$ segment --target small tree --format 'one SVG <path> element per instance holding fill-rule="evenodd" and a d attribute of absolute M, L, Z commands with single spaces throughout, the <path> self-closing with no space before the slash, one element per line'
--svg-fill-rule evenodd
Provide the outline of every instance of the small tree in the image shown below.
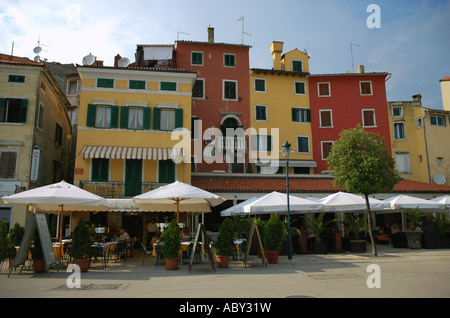
<path fill-rule="evenodd" d="M 181 246 L 180 231 L 179 226 L 175 218 L 169 224 L 168 228 L 164 232 L 164 244 L 162 247 L 162 254 L 166 259 L 170 259 L 175 258 L 179 256 L 179 251 Z"/>
<path fill-rule="evenodd" d="M 285 236 L 285 227 L 279 216 L 275 214 L 271 214 L 269 220 L 265 223 L 263 233 L 263 243 L 265 251 L 272 251 L 281 252 L 282 246 Z"/>
<path fill-rule="evenodd" d="M 335 186 L 343 188 L 348 192 L 359 193 L 363 195 L 366 202 L 368 220 L 369 234 L 371 239 L 373 256 L 377 256 L 376 247 L 372 231 L 372 217 L 369 202 L 369 195 L 382 192 L 390 192 L 401 179 L 395 168 L 395 162 L 390 154 L 383 137 L 373 133 L 367 132 L 358 124 L 355 128 L 341 131 L 339 140 L 337 140 L 333 146 L 327 159 L 329 165 L 329 169 L 333 171 L 334 181 Z"/>
<path fill-rule="evenodd" d="M 0 262 L 4 260 L 5 259 L 7 255 L 8 239 L 8 229 L 6 221 L 6 218 L 2 218 L 0 221 Z"/>
<path fill-rule="evenodd" d="M 93 242 L 91 234 L 89 228 L 83 218 L 81 218 L 78 223 L 74 230 L 71 248 L 74 259 L 79 259 L 90 258 L 92 255 L 92 246 Z"/>
<path fill-rule="evenodd" d="M 214 247 L 216 255 L 225 256 L 233 256 L 234 238 L 234 221 L 230 218 L 226 218 L 221 224 L 219 231 L 219 236 L 218 234 L 217 240 L 214 244 Z"/>

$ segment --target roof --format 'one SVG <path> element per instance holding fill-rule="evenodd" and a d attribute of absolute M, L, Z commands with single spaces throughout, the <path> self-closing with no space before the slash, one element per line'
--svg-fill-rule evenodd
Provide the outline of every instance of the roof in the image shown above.
<path fill-rule="evenodd" d="M 129 67 L 131 66 L 125 67 L 104 66 L 84 65 L 78 65 L 77 63 L 77 68 L 81 68 L 102 69 L 121 70 L 142 71 L 163 72 L 184 73 L 188 73 L 197 74 L 197 72 L 195 71 L 188 71 L 184 69 L 180 69 L 167 67 L 163 68 L 159 67 Z"/>
<path fill-rule="evenodd" d="M 250 45 L 240 44 L 236 44 L 219 42 L 215 42 L 199 41 L 194 41 L 180 40 L 175 41 L 178 43 L 195 44 L 199 44 L 216 45 L 220 45 L 231 46 L 240 47 L 251 48 L 251 46 Z"/>
<path fill-rule="evenodd" d="M 450 81 L 450 76 L 446 76 L 448 77 L 445 77 L 439 80 L 442 81 Z"/>
<path fill-rule="evenodd" d="M 285 177 L 259 177 L 255 176 L 243 177 L 211 176 L 196 176 L 192 175 L 191 180 L 192 185 L 211 192 L 259 192 L 286 191 L 286 181 Z M 289 179 L 289 191 L 298 193 L 305 192 L 334 192 L 344 190 L 333 186 L 333 178 L 296 178 L 294 177 Z M 450 186 L 432 184 L 408 180 L 404 179 L 394 187 L 393 192 L 426 193 L 450 193 Z"/>
<path fill-rule="evenodd" d="M 385 72 L 368 72 L 360 73 L 348 72 L 346 73 L 335 73 L 317 74 L 310 74 L 309 77 L 313 77 L 338 76 L 367 76 L 380 75 L 386 76 L 390 74 L 391 73 Z"/>
<path fill-rule="evenodd" d="M 450 111 L 448 110 L 439 109 L 435 109 L 431 108 L 423 107 L 427 112 L 433 113 L 450 114 Z"/>
<path fill-rule="evenodd" d="M 33 60 L 23 57 L 14 56 L 0 53 L 0 62 L 7 63 L 15 64 L 20 65 L 36 65 L 41 66 L 42 64 Z"/>
<path fill-rule="evenodd" d="M 257 74 L 264 74 L 279 75 L 283 75 L 290 76 L 288 75 L 295 76 L 306 76 L 310 74 L 311 73 L 305 72 L 289 71 L 281 70 L 269 69 L 251 68 L 251 71 Z"/>

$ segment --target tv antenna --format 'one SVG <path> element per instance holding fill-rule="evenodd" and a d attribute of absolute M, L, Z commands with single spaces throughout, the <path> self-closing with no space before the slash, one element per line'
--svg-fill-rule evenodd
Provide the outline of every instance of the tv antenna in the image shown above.
<path fill-rule="evenodd" d="M 93 56 L 90 52 L 89 55 L 84 56 L 86 57 L 83 57 L 82 63 L 83 61 L 83 65 L 87 65 L 87 66 L 91 65 L 95 62 L 96 58 L 97 57 Z"/>
<path fill-rule="evenodd" d="M 41 53 L 43 51 L 41 45 L 43 46 L 47 46 L 48 45 L 40 44 L 40 35 L 38 38 L 38 44 L 33 50 L 34 53 L 37 54 L 34 58 L 34 61 L 39 62 L 41 61 L 41 59 L 39 55 L 39 53 Z"/>
<path fill-rule="evenodd" d="M 244 44 L 244 35 L 253 36 L 250 34 L 245 32 L 244 29 L 244 24 L 245 24 L 244 20 L 245 20 L 244 16 L 241 15 L 241 16 L 236 22 L 242 21 L 242 44 Z"/>
<path fill-rule="evenodd" d="M 351 52 L 352 64 L 352 70 L 354 74 L 354 62 L 353 55 L 353 51 L 352 47 L 355 46 L 361 47 L 360 46 L 360 45 L 352 43 L 350 43 Z"/>
<path fill-rule="evenodd" d="M 179 39 L 179 35 L 182 34 L 187 35 L 191 35 L 189 34 L 184 32 L 178 31 L 177 34 L 177 42 Z"/>
<path fill-rule="evenodd" d="M 130 59 L 126 57 L 121 58 L 118 62 L 118 66 L 121 67 L 125 67 L 129 66 L 130 62 Z"/>

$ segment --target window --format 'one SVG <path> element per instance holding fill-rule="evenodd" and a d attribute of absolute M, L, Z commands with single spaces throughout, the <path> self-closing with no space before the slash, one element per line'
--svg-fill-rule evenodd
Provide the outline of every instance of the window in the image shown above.
<path fill-rule="evenodd" d="M 87 120 L 86 127 L 105 128 L 118 128 L 119 116 L 119 106 L 89 104 L 88 107 Z"/>
<path fill-rule="evenodd" d="M 401 106 L 396 106 L 392 107 L 392 116 L 395 117 L 403 117 L 403 113 L 402 108 Z"/>
<path fill-rule="evenodd" d="M 310 167 L 293 167 L 293 173 L 296 174 L 311 174 L 311 170 Z"/>
<path fill-rule="evenodd" d="M 120 129 L 151 129 L 151 107 L 133 106 L 122 106 L 120 109 Z"/>
<path fill-rule="evenodd" d="M 295 94 L 304 95 L 306 94 L 306 89 L 305 82 L 295 82 Z"/>
<path fill-rule="evenodd" d="M 296 72 L 300 72 L 304 71 L 302 69 L 302 61 L 300 60 L 292 60 L 292 71 Z"/>
<path fill-rule="evenodd" d="M 236 65 L 236 55 L 234 54 L 224 54 L 224 66 L 227 67 L 235 67 Z"/>
<path fill-rule="evenodd" d="M 169 91 L 176 91 L 177 89 L 177 83 L 175 82 L 161 82 L 160 85 L 160 90 Z"/>
<path fill-rule="evenodd" d="M 363 127 L 376 127 L 375 115 L 375 111 L 370 109 L 363 109 L 362 111 L 363 123 Z"/>
<path fill-rule="evenodd" d="M 273 150 L 272 149 L 272 136 L 270 135 L 256 134 L 258 135 L 252 135 L 252 142 L 251 149 L 255 151 L 261 152 L 265 152 Z"/>
<path fill-rule="evenodd" d="M 15 123 L 26 123 L 28 100 L 26 99 L 2 98 L 0 98 L 0 122 Z"/>
<path fill-rule="evenodd" d="M 8 82 L 11 83 L 24 83 L 25 81 L 25 76 L 21 75 L 9 75 L 8 78 Z"/>
<path fill-rule="evenodd" d="M 326 82 L 328 83 L 318 83 L 318 96 L 320 97 L 331 96 L 330 91 L 330 83 Z"/>
<path fill-rule="evenodd" d="M 267 106 L 263 105 L 255 105 L 255 120 L 259 120 L 263 121 L 267 120 Z"/>
<path fill-rule="evenodd" d="M 93 160 L 92 158 L 91 177 L 91 181 L 104 182 L 108 181 L 109 177 L 109 159 L 99 158 L 94 158 Z"/>
<path fill-rule="evenodd" d="M 226 100 L 237 100 L 237 81 L 234 81 L 224 80 L 223 85 L 223 99 Z"/>
<path fill-rule="evenodd" d="M 76 95 L 77 93 L 77 81 L 69 81 L 68 84 L 67 94 L 70 95 Z"/>
<path fill-rule="evenodd" d="M 445 126 L 445 117 L 443 116 L 434 115 L 430 115 L 430 122 L 432 126 Z"/>
<path fill-rule="evenodd" d="M 55 137 L 54 141 L 56 145 L 60 146 L 62 145 L 62 141 L 63 131 L 61 126 L 57 123 L 56 122 Z"/>
<path fill-rule="evenodd" d="M 43 129 L 43 124 L 44 110 L 44 106 L 41 104 L 39 104 L 39 109 L 37 125 L 38 128 Z"/>
<path fill-rule="evenodd" d="M 140 107 L 128 107 L 128 129 L 143 129 L 144 108 Z"/>
<path fill-rule="evenodd" d="M 322 160 L 326 160 L 329 154 L 334 143 L 333 141 L 321 141 Z"/>
<path fill-rule="evenodd" d="M 203 65 L 203 52 L 191 52 L 191 65 Z"/>
<path fill-rule="evenodd" d="M 394 122 L 394 139 L 398 140 L 399 139 L 405 139 L 405 126 L 404 122 Z"/>
<path fill-rule="evenodd" d="M 423 128 L 422 127 L 422 117 L 421 119 L 420 117 L 416 119 L 416 125 L 417 129 Z"/>
<path fill-rule="evenodd" d="M 75 125 L 76 123 L 76 109 L 69 109 L 67 110 L 69 118 L 71 122 L 71 125 Z"/>
<path fill-rule="evenodd" d="M 396 162 L 397 172 L 402 173 L 410 173 L 410 158 L 409 153 L 401 153 L 399 154 L 395 154 L 395 158 Z"/>
<path fill-rule="evenodd" d="M 310 152 L 309 147 L 309 136 L 297 136 L 297 152 L 302 153 L 308 153 Z"/>
<path fill-rule="evenodd" d="M 183 109 L 167 108 L 163 108 L 155 107 L 153 110 L 153 129 L 157 130 L 166 131 L 170 131 L 179 128 L 183 127 Z"/>
<path fill-rule="evenodd" d="M 320 117 L 320 127 L 323 128 L 329 128 L 333 127 L 332 118 L 332 111 L 330 110 L 321 110 L 319 111 Z"/>
<path fill-rule="evenodd" d="M 130 80 L 129 83 L 129 89 L 136 89 L 145 90 L 146 82 L 141 80 Z"/>
<path fill-rule="evenodd" d="M 363 95 L 372 95 L 372 82 L 370 81 L 360 81 L 360 94 Z"/>
<path fill-rule="evenodd" d="M 254 88 L 255 92 L 266 92 L 266 83 L 265 79 L 255 79 L 254 82 Z"/>
<path fill-rule="evenodd" d="M 169 160 L 159 160 L 158 163 L 158 182 L 163 183 L 170 183 L 175 181 L 176 179 L 176 166 L 173 160 L 171 159 L 167 159 Z"/>
<path fill-rule="evenodd" d="M 204 98 L 204 79 L 197 79 L 194 84 L 192 93 L 192 97 L 195 98 Z"/>
<path fill-rule="evenodd" d="M 303 123 L 307 122 L 311 122 L 311 120 L 310 109 L 302 108 L 292 108 L 292 121 L 297 122 L 303 122 Z"/>
<path fill-rule="evenodd" d="M 0 151 L 0 178 L 3 179 L 16 179 L 16 171 L 18 152 L 10 151 Z"/>
<path fill-rule="evenodd" d="M 97 81 L 97 87 L 108 88 L 114 88 L 114 79 L 110 79 L 98 78 Z"/>

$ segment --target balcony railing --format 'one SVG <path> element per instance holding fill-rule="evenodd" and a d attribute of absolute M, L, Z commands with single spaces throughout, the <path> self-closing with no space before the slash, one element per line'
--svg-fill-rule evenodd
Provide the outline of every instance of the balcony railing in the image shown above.
<path fill-rule="evenodd" d="M 126 195 L 125 182 L 123 181 L 97 182 L 93 181 L 79 181 L 80 188 L 105 198 L 122 198 L 131 197 Z M 134 195 L 136 195 L 150 191 L 165 185 L 168 183 L 149 182 L 141 183 L 141 192 Z"/>

